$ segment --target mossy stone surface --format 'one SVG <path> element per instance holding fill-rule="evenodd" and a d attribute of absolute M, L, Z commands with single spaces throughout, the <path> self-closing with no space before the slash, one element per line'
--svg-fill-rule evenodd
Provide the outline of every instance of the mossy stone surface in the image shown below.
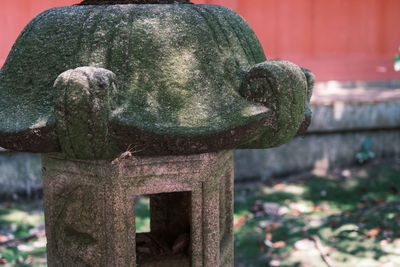
<path fill-rule="evenodd" d="M 269 123 L 269 127 L 265 127 L 260 133 L 251 140 L 243 145 L 244 148 L 274 147 L 288 142 L 298 131 L 304 118 L 308 101 L 307 96 L 308 89 L 306 76 L 301 68 L 291 62 L 279 60 L 271 60 L 255 65 L 246 75 L 245 80 L 242 84 L 240 91 L 242 95 L 264 105 L 274 112 Z"/>
<path fill-rule="evenodd" d="M 261 134 L 265 121 L 274 115 L 270 107 L 241 95 L 239 91 L 249 70 L 266 59 L 259 41 L 249 26 L 238 14 L 224 7 L 204 5 L 182 4 L 146 5 L 125 4 L 121 5 L 88 5 L 56 8 L 44 12 L 35 18 L 24 30 L 16 42 L 0 74 L 0 146 L 16 150 L 40 152 L 56 152 L 65 147 L 57 133 L 54 107 L 57 90 L 53 85 L 58 76 L 65 71 L 85 66 L 105 69 L 115 74 L 116 90 L 115 104 L 109 112 L 108 123 L 110 139 L 115 139 L 122 152 L 131 144 L 151 144 L 147 150 L 148 154 L 164 154 L 201 153 L 237 147 L 259 136 L 268 137 Z M 296 74 L 286 78 L 293 79 L 282 86 L 298 86 L 299 95 L 307 93 L 303 86 L 305 77 Z M 300 113 L 292 120 L 285 120 L 272 127 L 279 127 L 294 122 L 292 128 L 297 128 L 304 114 L 297 105 L 292 111 Z M 281 141 L 292 138 L 293 129 Z M 272 142 L 256 142 L 264 148 Z M 85 115 L 76 114 L 79 118 Z"/>
<path fill-rule="evenodd" d="M 115 82 L 115 74 L 105 69 L 88 67 L 81 67 L 76 69 L 67 71 L 59 75 L 55 82 L 54 87 L 56 90 L 54 100 L 54 105 L 56 120 L 56 130 L 63 152 L 72 158 L 104 158 L 112 156 L 113 145 L 108 133 L 108 124 L 115 101 L 117 90 Z"/>

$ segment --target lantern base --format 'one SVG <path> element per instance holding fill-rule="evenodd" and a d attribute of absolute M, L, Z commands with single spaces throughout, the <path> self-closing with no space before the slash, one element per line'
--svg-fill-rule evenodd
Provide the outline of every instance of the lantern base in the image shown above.
<path fill-rule="evenodd" d="M 109 161 L 66 160 L 63 154 L 43 154 L 43 177 L 46 232 L 48 243 L 47 248 L 48 266 L 55 266 L 177 266 L 181 267 L 190 266 L 233 266 L 233 151 L 185 156 L 169 156 L 144 158 L 132 157 L 113 164 Z M 139 196 L 145 196 L 150 198 L 150 233 L 136 233 L 134 200 Z"/>

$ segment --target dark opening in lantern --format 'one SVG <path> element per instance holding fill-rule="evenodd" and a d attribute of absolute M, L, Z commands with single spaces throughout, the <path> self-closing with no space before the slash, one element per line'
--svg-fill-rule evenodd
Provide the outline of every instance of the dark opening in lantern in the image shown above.
<path fill-rule="evenodd" d="M 150 232 L 146 233 L 136 233 L 136 251 L 137 263 L 140 265 L 150 261 L 155 265 L 158 259 L 162 259 L 159 265 L 166 259 L 170 258 L 176 261 L 183 261 L 186 265 L 190 263 L 190 252 L 189 250 L 191 226 L 191 192 L 174 192 L 172 193 L 166 193 L 146 195 L 141 197 L 149 197 L 150 201 Z"/>

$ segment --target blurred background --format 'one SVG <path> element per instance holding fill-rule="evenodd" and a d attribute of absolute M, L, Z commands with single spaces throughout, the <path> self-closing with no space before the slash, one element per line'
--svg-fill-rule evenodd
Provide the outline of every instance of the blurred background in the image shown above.
<path fill-rule="evenodd" d="M 237 266 L 379 266 L 400 266 L 400 59 L 399 0 L 205 0 L 192 0 L 198 4 L 217 4 L 233 9 L 245 18 L 258 36 L 268 59 L 287 59 L 314 72 L 316 80 L 312 101 L 313 120 L 308 132 L 280 147 L 266 150 L 243 150 L 235 152 L 236 195 L 235 200 L 235 258 Z M 45 244 L 41 206 L 41 164 L 40 155 L 10 152 L 0 148 L 0 264 L 15 264 L 45 266 Z M 27 23 L 40 12 L 53 7 L 77 4 L 80 0 L 2 0 L 0 4 L 0 66 L 2 66 L 14 42 Z"/>

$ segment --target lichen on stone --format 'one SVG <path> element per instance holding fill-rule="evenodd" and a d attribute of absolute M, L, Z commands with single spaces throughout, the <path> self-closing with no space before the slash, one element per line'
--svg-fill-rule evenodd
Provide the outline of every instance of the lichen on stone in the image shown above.
<path fill-rule="evenodd" d="M 81 67 L 88 67 L 104 69 L 114 73 L 116 86 L 115 105 L 110 109 L 107 124 L 110 140 L 114 140 L 122 152 L 131 144 L 146 144 L 148 154 L 197 153 L 237 147 L 247 143 L 254 147 L 266 147 L 287 141 L 295 134 L 304 116 L 307 88 L 305 75 L 296 68 L 285 64 L 279 67 L 277 72 L 264 73 L 263 80 L 249 80 L 250 90 L 266 89 L 264 97 L 268 98 L 267 104 L 254 98 L 244 98 L 239 89 L 244 84 L 243 79 L 256 70 L 266 59 L 262 48 L 253 31 L 239 15 L 224 7 L 204 5 L 152 5 L 115 4 L 111 5 L 86 5 L 56 8 L 44 12 L 29 23 L 16 42 L 0 74 L 0 146 L 23 151 L 43 152 L 43 144 L 48 144 L 46 152 L 59 151 L 61 146 L 65 148 L 64 139 L 57 134 L 56 129 L 61 122 L 55 119 L 56 88 L 52 85 L 61 73 Z M 267 88 L 262 84 L 274 78 L 276 88 Z M 21 135 L 29 139 L 21 141 Z M 299 99 L 304 100 L 303 104 L 298 104 Z M 265 133 L 272 130 L 273 135 Z"/>

